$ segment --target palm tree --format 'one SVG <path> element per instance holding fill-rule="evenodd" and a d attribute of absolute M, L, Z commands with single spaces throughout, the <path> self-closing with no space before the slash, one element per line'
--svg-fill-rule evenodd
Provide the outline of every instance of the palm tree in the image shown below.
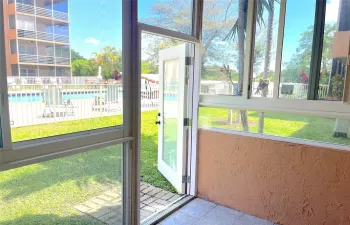
<path fill-rule="evenodd" d="M 238 18 L 228 34 L 224 40 L 229 40 L 234 41 L 236 36 L 238 40 L 238 63 L 239 85 L 239 93 L 242 94 L 243 87 L 244 65 L 244 51 L 245 53 L 244 45 L 247 21 L 248 7 L 248 0 L 239 0 L 238 13 Z M 259 0 L 257 8 L 257 23 L 260 25 L 264 25 L 263 14 L 265 10 L 272 12 L 268 15 L 272 14 L 272 18 L 271 31 L 273 30 L 273 13 L 274 1 L 280 2 L 277 0 Z M 242 110 L 240 111 L 242 126 L 244 131 L 249 131 L 247 111 Z M 271 46 L 270 50 L 266 50 L 265 60 L 268 60 L 268 62 L 265 61 L 265 67 L 270 64 L 271 56 Z M 271 33 L 270 37 L 271 41 L 272 46 L 272 39 L 273 35 Z M 269 57 L 266 57 L 267 54 L 269 54 Z"/>

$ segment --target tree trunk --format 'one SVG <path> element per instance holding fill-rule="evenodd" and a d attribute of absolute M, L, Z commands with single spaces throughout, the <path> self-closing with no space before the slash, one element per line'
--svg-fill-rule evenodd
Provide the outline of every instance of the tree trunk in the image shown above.
<path fill-rule="evenodd" d="M 269 82 L 268 80 L 270 76 L 270 72 L 271 54 L 273 38 L 273 32 L 274 12 L 274 1 L 276 0 L 271 0 L 270 3 L 271 7 L 268 18 L 268 22 L 266 40 L 265 63 L 264 61 L 264 78 L 263 76 L 264 82 L 268 85 L 264 85 L 264 88 L 262 89 L 261 96 L 262 97 L 266 98 L 268 94 L 269 90 Z M 259 126 L 258 131 L 259 133 L 263 133 L 264 127 L 264 112 L 261 112 L 259 116 Z"/>
<path fill-rule="evenodd" d="M 244 66 L 244 60 L 245 52 L 244 54 L 245 42 L 245 5 L 247 0 L 239 0 L 238 24 L 238 53 L 238 68 L 239 82 L 238 80 L 239 86 L 239 94 L 242 95 L 243 87 Z M 241 110 L 240 113 L 241 117 L 241 121 L 243 130 L 247 132 L 249 131 L 248 122 L 248 118 L 247 111 L 245 110 Z"/>

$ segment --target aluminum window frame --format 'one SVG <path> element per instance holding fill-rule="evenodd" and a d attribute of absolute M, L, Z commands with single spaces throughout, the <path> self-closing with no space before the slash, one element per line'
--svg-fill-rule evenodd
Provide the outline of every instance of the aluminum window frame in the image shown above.
<path fill-rule="evenodd" d="M 125 77 L 123 81 L 123 125 L 55 136 L 25 141 L 12 144 L 9 110 L 6 63 L 5 52 L 5 46 L 3 4 L 0 4 L 0 113 L 0 141 L 4 142 L 0 149 L 0 171 L 16 168 L 79 153 L 117 144 L 123 144 L 123 224 L 139 224 L 139 205 L 133 204 L 139 200 L 138 194 L 134 192 L 139 189 L 139 180 L 137 175 L 139 170 L 139 156 L 140 122 L 140 83 L 138 80 L 140 69 L 140 65 L 132 66 L 136 55 L 140 55 L 137 44 L 135 45 L 137 30 L 137 0 L 122 1 L 122 14 L 123 72 L 130 75 Z"/>
<path fill-rule="evenodd" d="M 193 68 L 193 76 L 189 77 L 188 110 L 189 117 L 192 117 L 192 123 L 189 127 L 188 131 L 187 150 L 187 175 L 191 177 L 191 182 L 187 185 L 186 190 L 187 194 L 194 196 L 197 194 L 197 154 L 198 150 L 197 145 L 198 116 L 199 102 L 200 76 L 201 76 L 201 57 L 202 47 L 201 43 L 202 31 L 203 0 L 193 0 L 192 5 L 192 34 L 190 35 L 175 31 L 139 22 L 138 23 L 138 42 L 140 47 L 138 54 L 138 66 L 141 66 L 141 34 L 146 33 L 169 38 L 180 40 L 194 45 L 194 56 L 195 58 Z M 140 180 L 140 174 L 138 170 L 138 175 L 137 180 Z M 139 68 L 138 74 L 141 75 L 141 69 Z"/>
<path fill-rule="evenodd" d="M 3 146 L 0 150 L 0 171 L 6 169 L 10 169 L 42 161 L 49 157 L 61 157 L 60 154 L 66 151 L 74 151 L 74 149 L 80 149 L 86 146 L 93 146 L 102 143 L 108 143 L 112 141 L 123 142 L 127 139 L 134 139 L 131 133 L 126 133 L 125 130 L 130 129 L 131 124 L 126 122 L 127 118 L 124 118 L 124 115 L 130 115 L 132 111 L 131 105 L 130 103 L 133 98 L 129 95 L 123 95 L 123 124 L 121 125 L 72 133 L 19 142 L 13 143 L 11 137 L 11 133 L 8 98 L 7 77 L 5 53 L 4 24 L 3 4 L 0 4 L 0 53 L 1 51 L 0 66 L 1 71 L 0 74 L 0 97 L 1 103 L 0 105 L 1 131 Z M 127 88 L 131 87 L 131 80 L 126 79 L 123 83 L 124 89 L 123 87 L 124 92 L 128 92 Z M 124 34 L 125 29 L 123 29 L 123 49 L 125 40 L 129 38 L 130 34 Z M 131 26 L 130 22 L 125 20 L 123 14 L 123 27 Z M 128 58 L 130 54 L 123 50 L 123 58 Z M 122 5 L 131 5 L 130 1 L 122 1 Z M 123 67 L 125 67 L 127 60 L 123 60 Z"/>
<path fill-rule="evenodd" d="M 329 117 L 350 119 L 350 105 L 345 102 L 338 102 L 317 100 L 317 93 L 318 79 L 316 75 L 317 67 L 312 74 L 314 80 L 309 89 L 315 93 L 313 95 L 308 94 L 308 100 L 292 99 L 279 99 L 279 86 L 281 70 L 281 66 L 283 43 L 286 9 L 286 0 L 281 0 L 278 33 L 275 70 L 274 87 L 273 98 L 265 98 L 251 97 L 251 69 L 253 65 L 252 50 L 253 52 L 255 44 L 256 10 L 258 0 L 251 0 L 248 5 L 246 49 L 245 64 L 243 83 L 243 92 L 242 96 L 217 95 L 205 95 L 201 94 L 199 98 L 199 106 L 206 107 L 212 107 L 232 109 L 240 109 L 273 112 L 287 112 L 306 115 L 325 117 Z M 315 13 L 314 37 L 313 46 L 322 46 L 324 21 L 326 4 L 324 0 L 316 4 L 317 11 Z M 312 65 L 313 67 L 320 61 L 322 50 L 317 51 L 314 49 L 312 57 Z"/>

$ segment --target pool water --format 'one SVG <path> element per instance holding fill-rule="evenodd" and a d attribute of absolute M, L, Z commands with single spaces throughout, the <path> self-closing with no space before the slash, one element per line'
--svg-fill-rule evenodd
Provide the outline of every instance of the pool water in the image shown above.
<path fill-rule="evenodd" d="M 38 93 L 34 94 L 24 94 L 12 95 L 14 94 L 9 95 L 9 103 L 25 103 L 38 102 L 42 102 L 43 100 L 42 95 L 41 93 Z M 102 93 L 102 94 L 90 92 L 91 93 L 63 93 L 63 99 L 66 100 L 79 100 L 92 99 L 96 97 L 94 96 L 98 96 L 105 97 L 105 93 Z"/>
<path fill-rule="evenodd" d="M 42 94 L 40 93 L 35 93 L 31 94 L 20 94 L 14 95 L 16 94 L 10 94 L 9 97 L 9 103 L 28 103 L 41 102 L 43 101 Z M 103 99 L 106 95 L 106 93 L 102 93 L 102 94 L 94 92 L 91 92 L 87 93 L 63 93 L 63 99 L 66 100 L 82 100 L 93 99 L 96 97 L 103 97 Z M 173 95 L 165 95 L 165 100 L 168 101 L 175 101 L 177 100 L 177 96 Z M 118 97 L 122 97 L 122 92 L 120 92 Z"/>

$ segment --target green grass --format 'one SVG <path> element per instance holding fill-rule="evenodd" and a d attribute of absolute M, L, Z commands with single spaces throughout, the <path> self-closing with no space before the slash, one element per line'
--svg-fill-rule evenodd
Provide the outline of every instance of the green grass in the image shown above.
<path fill-rule="evenodd" d="M 264 128 L 264 134 L 286 137 L 298 138 L 339 144 L 350 144 L 350 139 L 346 138 L 334 138 L 333 135 L 335 119 L 324 118 L 287 114 L 265 113 Z M 238 118 L 239 111 L 233 111 L 233 122 L 231 125 L 228 121 L 228 110 L 226 109 L 200 108 L 199 121 L 200 126 L 206 126 L 225 129 L 242 131 L 241 121 Z M 248 111 L 249 131 L 256 133 L 258 132 L 258 126 L 259 116 L 258 112 Z"/>
<path fill-rule="evenodd" d="M 7 171 L 0 173 L 0 224 L 11 225 L 26 224 L 24 225 L 51 224 L 99 224 L 98 222 L 79 215 L 73 206 L 94 197 L 111 188 L 120 186 L 121 176 L 121 145 L 101 149 L 41 163 Z M 156 117 L 156 111 L 142 113 L 142 123 L 141 128 L 142 132 L 141 155 L 141 174 L 143 181 L 147 182 L 166 190 L 175 191 L 171 184 L 161 175 L 157 168 L 158 134 L 158 129 L 154 122 Z M 18 128 L 12 128 L 12 135 L 13 141 L 20 141 L 99 128 L 122 124 L 122 116 L 114 116 L 86 120 L 72 121 Z"/>

